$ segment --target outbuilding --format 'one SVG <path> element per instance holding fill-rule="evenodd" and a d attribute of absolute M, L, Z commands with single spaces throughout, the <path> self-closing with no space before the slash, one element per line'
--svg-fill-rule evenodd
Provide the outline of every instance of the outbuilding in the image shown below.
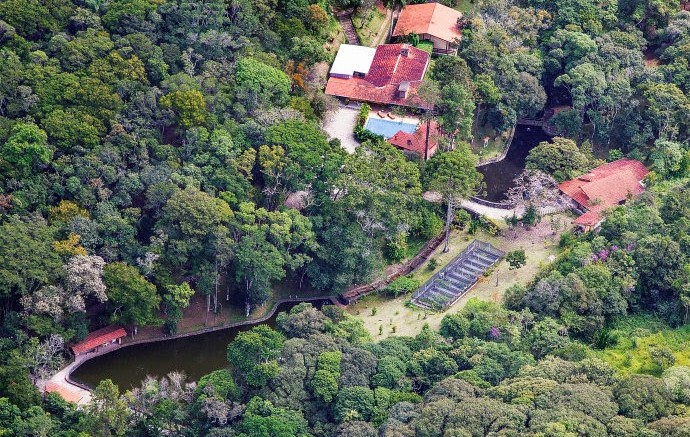
<path fill-rule="evenodd" d="M 122 327 L 115 325 L 111 325 L 89 333 L 83 341 L 72 346 L 71 348 L 75 356 L 86 354 L 92 352 L 97 352 L 103 348 L 116 343 L 121 345 L 122 338 L 127 337 L 127 332 Z"/>

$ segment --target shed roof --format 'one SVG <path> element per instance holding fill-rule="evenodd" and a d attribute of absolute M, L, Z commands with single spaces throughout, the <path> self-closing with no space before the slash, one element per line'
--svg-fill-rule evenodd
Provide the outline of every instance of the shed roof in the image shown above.
<path fill-rule="evenodd" d="M 72 351 L 76 354 L 80 354 L 93 349 L 102 344 L 108 343 L 119 338 L 126 337 L 127 333 L 121 326 L 111 325 L 92 332 L 88 334 L 82 342 L 76 344 L 71 347 Z"/>
<path fill-rule="evenodd" d="M 352 76 L 354 72 L 366 74 L 368 73 L 376 52 L 375 48 L 346 44 L 341 44 L 330 71 L 330 75 L 335 75 Z"/>
<path fill-rule="evenodd" d="M 406 5 L 400 14 L 392 36 L 403 36 L 413 33 L 420 35 L 427 34 L 449 42 L 451 42 L 462 37 L 457 25 L 458 19 L 462 18 L 462 13 L 439 3 L 425 3 L 421 4 Z"/>

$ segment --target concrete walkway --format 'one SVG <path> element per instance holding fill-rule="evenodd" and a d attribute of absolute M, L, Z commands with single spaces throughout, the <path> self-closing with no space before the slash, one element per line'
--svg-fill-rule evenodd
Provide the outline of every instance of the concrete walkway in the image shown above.
<path fill-rule="evenodd" d="M 509 209 L 503 209 L 486 206 L 469 200 L 464 200 L 461 205 L 464 208 L 477 214 L 483 215 L 493 220 L 503 220 L 508 217 L 512 217 L 514 213 L 518 217 L 522 216 L 522 211 L 517 208 Z"/>
<path fill-rule="evenodd" d="M 90 403 L 91 399 L 91 392 L 83 388 L 73 384 L 68 381 L 67 378 L 71 372 L 83 362 L 85 358 L 84 356 L 78 356 L 76 360 L 58 372 L 46 382 L 46 386 L 47 390 L 56 392 L 69 401 L 74 402 L 79 405 L 84 405 Z"/>

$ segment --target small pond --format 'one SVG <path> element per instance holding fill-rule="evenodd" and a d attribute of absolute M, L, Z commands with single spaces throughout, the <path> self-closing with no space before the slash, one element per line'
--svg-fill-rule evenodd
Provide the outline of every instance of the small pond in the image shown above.
<path fill-rule="evenodd" d="M 204 375 L 228 365 L 226 356 L 227 346 L 239 332 L 248 330 L 258 324 L 249 324 L 243 326 L 225 329 L 191 336 L 158 341 L 150 343 L 128 346 L 94 358 L 84 363 L 73 372 L 71 378 L 94 388 L 101 380 L 110 379 L 123 391 L 138 386 L 147 375 L 162 377 L 173 371 L 185 372 L 189 380 L 196 381 Z M 278 312 L 287 311 L 298 304 L 297 302 L 281 303 L 271 318 L 262 323 L 274 327 Z M 312 302 L 313 306 L 320 307 L 327 302 L 322 300 Z"/>
<path fill-rule="evenodd" d="M 544 132 L 540 127 L 528 126 L 517 126 L 514 135 L 510 148 L 506 156 L 502 161 L 478 167 L 478 169 L 484 176 L 484 181 L 486 185 L 486 195 L 478 197 L 494 202 L 499 202 L 506 199 L 505 192 L 513 186 L 513 180 L 525 169 L 525 161 L 529 151 L 543 141 L 548 141 L 551 137 Z"/>
<path fill-rule="evenodd" d="M 393 137 L 399 130 L 407 133 L 414 133 L 418 124 L 403 121 L 402 119 L 390 120 L 372 117 L 369 117 L 364 128 L 376 134 L 381 135 L 386 139 Z"/>

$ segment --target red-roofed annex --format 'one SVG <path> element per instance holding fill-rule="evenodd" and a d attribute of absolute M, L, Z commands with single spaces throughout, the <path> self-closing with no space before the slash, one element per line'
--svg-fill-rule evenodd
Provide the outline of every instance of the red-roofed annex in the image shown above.
<path fill-rule="evenodd" d="M 462 37 L 457 21 L 462 17 L 462 13 L 439 3 L 421 3 L 423 4 L 406 5 L 402 10 L 395 26 L 393 33 L 393 37 L 403 37 L 413 33 L 419 35 L 420 39 L 433 42 L 435 52 L 447 54 L 456 53 L 457 42 Z"/>
<path fill-rule="evenodd" d="M 127 336 L 127 333 L 121 326 L 111 325 L 92 332 L 87 335 L 83 341 L 72 346 L 71 348 L 74 354 L 78 355 L 94 351 L 98 351 L 100 348 L 116 342 L 119 344 L 122 338 Z"/>
<path fill-rule="evenodd" d="M 571 180 L 563 182 L 559 186 L 560 190 L 571 199 L 575 207 L 585 212 L 576 219 L 574 223 L 586 230 L 596 227 L 603 221 L 603 212 L 607 209 L 623 203 L 629 198 L 640 194 L 646 190 L 642 182 L 649 172 L 647 168 L 640 161 L 624 158 L 593 169 L 588 173 Z"/>
<path fill-rule="evenodd" d="M 399 148 L 404 152 L 416 155 L 424 159 L 426 145 L 427 129 L 429 129 L 429 142 L 427 156 L 427 160 L 437 152 L 438 140 L 441 135 L 439 123 L 432 121 L 425 123 L 420 123 L 414 133 L 408 133 L 403 131 L 399 131 L 392 137 L 388 139 L 388 142 Z"/>

